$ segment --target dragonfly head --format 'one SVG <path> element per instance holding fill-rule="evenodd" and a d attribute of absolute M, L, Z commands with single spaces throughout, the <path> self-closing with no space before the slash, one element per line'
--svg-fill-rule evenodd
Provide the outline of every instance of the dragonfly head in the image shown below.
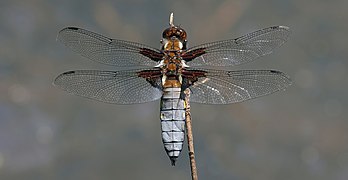
<path fill-rule="evenodd" d="M 169 27 L 163 31 L 162 35 L 162 39 L 163 38 L 161 42 L 163 46 L 162 49 L 167 50 L 179 50 L 186 49 L 187 35 L 186 31 L 182 28 L 173 24 L 173 13 L 171 13 Z M 166 46 L 170 45 L 173 47 L 168 47 Z"/>
<path fill-rule="evenodd" d="M 182 41 L 185 41 L 187 36 L 186 31 L 180 27 L 176 26 L 172 26 L 168 28 L 163 31 L 162 37 L 166 39 L 170 39 L 174 37 Z"/>

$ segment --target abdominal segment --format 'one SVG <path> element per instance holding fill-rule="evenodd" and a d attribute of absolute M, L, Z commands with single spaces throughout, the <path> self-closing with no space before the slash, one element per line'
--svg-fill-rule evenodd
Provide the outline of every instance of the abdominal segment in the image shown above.
<path fill-rule="evenodd" d="M 176 160 L 181 152 L 183 146 L 183 142 L 185 138 L 185 103 L 183 99 L 180 99 L 181 88 L 165 88 L 164 93 L 161 99 L 161 111 L 160 115 L 162 132 L 162 140 L 166 151 L 170 159 L 171 159 L 172 165 L 175 165 Z"/>

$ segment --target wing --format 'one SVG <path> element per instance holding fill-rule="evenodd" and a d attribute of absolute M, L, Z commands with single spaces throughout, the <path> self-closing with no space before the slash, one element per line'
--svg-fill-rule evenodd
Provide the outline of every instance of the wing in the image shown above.
<path fill-rule="evenodd" d="M 97 62 L 109 65 L 119 66 L 121 67 L 133 65 L 138 66 L 154 66 L 158 64 L 157 61 L 160 61 L 162 59 L 163 55 L 159 50 L 137 43 L 120 40 L 112 39 L 103 36 L 90 31 L 79 28 L 72 27 L 68 27 L 61 30 L 58 34 L 57 39 L 70 48 L 74 51 L 80 54 L 85 57 Z"/>
<path fill-rule="evenodd" d="M 273 70 L 247 70 L 233 71 L 211 70 L 202 70 L 205 71 L 205 77 L 199 77 L 197 81 L 190 87 L 191 93 L 190 99 L 192 102 L 208 104 L 226 104 L 240 102 L 250 99 L 266 95 L 281 90 L 283 90 L 290 85 L 291 85 L 291 81 L 288 76 L 281 72 Z"/>
<path fill-rule="evenodd" d="M 138 77 L 141 70 L 117 71 L 108 71 L 86 70 L 79 70 L 75 71 L 71 71 L 60 74 L 55 80 L 53 84 L 68 92 L 76 95 L 93 99 L 100 101 L 109 103 L 122 104 L 126 104 L 143 103 L 158 100 L 162 95 L 162 91 L 158 88 L 155 87 L 155 81 L 160 84 L 160 78 L 154 77 L 151 80 L 154 82 L 152 84 L 142 77 Z"/>
<path fill-rule="evenodd" d="M 239 38 L 209 43 L 198 46 L 193 47 L 189 49 L 184 53 L 183 52 L 182 58 L 187 61 L 187 65 L 192 66 L 230 66 L 237 65 L 249 62 L 261 56 L 271 53 L 273 49 L 282 45 L 289 38 L 290 32 L 289 28 L 284 26 L 275 26 L 253 32 Z"/>

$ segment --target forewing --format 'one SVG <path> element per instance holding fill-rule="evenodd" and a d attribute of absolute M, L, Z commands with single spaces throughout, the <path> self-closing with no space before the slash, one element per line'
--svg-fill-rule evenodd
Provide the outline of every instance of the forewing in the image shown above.
<path fill-rule="evenodd" d="M 154 66 L 158 64 L 157 61 L 161 60 L 163 56 L 161 52 L 158 50 L 139 43 L 132 42 L 108 38 L 99 34 L 86 30 L 79 28 L 72 27 L 68 27 L 61 30 L 58 34 L 57 40 L 61 41 L 65 45 L 83 56 L 97 62 L 105 64 L 123 67 L 132 65 L 135 66 Z"/>
<path fill-rule="evenodd" d="M 289 38 L 290 32 L 289 28 L 284 26 L 275 26 L 253 32 L 238 38 L 210 43 L 205 44 L 198 46 L 193 47 L 187 50 L 186 53 L 183 53 L 182 58 L 187 61 L 187 65 L 192 66 L 230 66 L 237 65 L 249 62 L 261 56 L 271 53 L 273 49 L 278 47 L 282 45 Z"/>
<path fill-rule="evenodd" d="M 249 70 L 231 71 L 209 70 L 203 70 L 207 72 L 205 77 L 201 77 L 190 87 L 191 93 L 191 97 L 190 99 L 192 102 L 208 104 L 226 104 L 240 102 L 250 99 L 266 95 L 281 90 L 283 90 L 291 84 L 291 81 L 288 76 L 281 72 L 273 70 Z"/>
<path fill-rule="evenodd" d="M 78 70 L 76 71 L 71 71 L 60 74 L 55 80 L 53 84 L 68 92 L 76 95 L 93 99 L 100 101 L 109 103 L 122 104 L 126 104 L 143 103 L 157 100 L 162 96 L 162 92 L 160 89 L 153 86 L 142 77 L 138 77 L 137 73 L 142 70 L 120 71 L 108 71 L 86 70 Z"/>

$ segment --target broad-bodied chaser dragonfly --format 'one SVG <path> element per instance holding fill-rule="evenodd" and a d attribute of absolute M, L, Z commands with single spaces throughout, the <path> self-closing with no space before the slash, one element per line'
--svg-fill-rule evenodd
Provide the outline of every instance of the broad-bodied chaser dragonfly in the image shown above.
<path fill-rule="evenodd" d="M 108 103 L 127 104 L 144 103 L 161 99 L 160 114 L 163 144 L 173 166 L 182 149 L 185 133 L 185 90 L 190 89 L 190 102 L 209 104 L 226 104 L 239 102 L 273 93 L 284 89 L 292 83 L 287 75 L 277 70 L 220 70 L 213 68 L 218 66 L 228 67 L 246 63 L 252 61 L 261 56 L 270 54 L 274 48 L 281 46 L 288 39 L 290 32 L 288 27 L 282 26 L 274 26 L 250 33 L 238 38 L 209 43 L 187 48 L 187 35 L 184 29 L 174 25 L 171 14 L 169 27 L 163 31 L 160 50 L 138 43 L 108 38 L 90 31 L 74 27 L 68 27 L 61 30 L 58 35 L 57 39 L 76 52 L 87 58 L 97 62 L 118 67 L 113 71 L 85 70 L 75 70 L 60 74 L 54 81 L 54 85 L 70 93 Z M 120 70 L 126 67 L 130 68 L 127 70 Z"/>

